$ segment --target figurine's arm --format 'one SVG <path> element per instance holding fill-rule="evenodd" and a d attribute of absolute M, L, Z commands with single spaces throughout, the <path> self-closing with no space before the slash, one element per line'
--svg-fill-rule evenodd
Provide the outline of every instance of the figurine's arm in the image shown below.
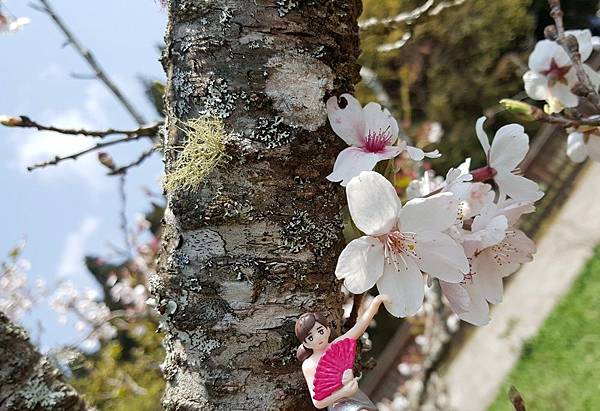
<path fill-rule="evenodd" d="M 341 336 L 336 339 L 337 340 L 347 338 L 351 338 L 357 340 L 362 336 L 368 327 L 371 322 L 373 318 L 377 313 L 380 306 L 383 302 L 390 301 L 390 297 L 388 295 L 380 294 L 373 299 L 370 305 L 364 313 L 357 320 L 355 325 L 347 332 Z"/>

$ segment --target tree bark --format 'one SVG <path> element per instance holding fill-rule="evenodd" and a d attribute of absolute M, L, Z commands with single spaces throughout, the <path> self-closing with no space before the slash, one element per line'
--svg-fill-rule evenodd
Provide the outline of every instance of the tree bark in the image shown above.
<path fill-rule="evenodd" d="M 163 318 L 167 356 L 163 368 L 168 385 L 162 402 L 167 410 L 295 410 L 312 409 L 295 351 L 294 322 L 300 313 L 311 310 L 328 311 L 334 330 L 340 331 L 342 294 L 334 273 L 337 256 L 343 247 L 341 211 L 344 201 L 343 189 L 325 180 L 343 143 L 327 125 L 325 102 L 329 96 L 351 91 L 359 79 L 357 18 L 361 11 L 361 0 L 169 0 L 169 18 L 163 62 L 167 75 L 167 119 L 164 144 L 167 177 L 185 139 L 180 122 L 211 112 L 223 118 L 228 134 L 226 141 L 227 162 L 213 170 L 196 190 L 167 190 L 167 206 L 158 275 L 150 282 Z"/>
<path fill-rule="evenodd" d="M 38 352 L 30 342 L 26 333 L 22 328 L 11 323 L 7 316 L 0 311 L 0 411 L 12 410 L 19 411 L 26 410 L 81 411 L 91 409 L 72 387 L 64 382 L 62 374 L 50 364 L 48 360 Z"/>

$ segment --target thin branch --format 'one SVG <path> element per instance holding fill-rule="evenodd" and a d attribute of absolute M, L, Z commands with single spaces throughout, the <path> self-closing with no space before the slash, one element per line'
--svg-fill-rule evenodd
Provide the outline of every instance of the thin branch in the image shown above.
<path fill-rule="evenodd" d="M 116 168 L 112 171 L 107 174 L 109 175 L 119 175 L 124 174 L 131 168 L 135 167 L 139 165 L 147 158 L 153 154 L 157 149 L 153 146 L 148 149 L 142 152 L 138 158 L 134 161 L 126 165 Z"/>
<path fill-rule="evenodd" d="M 70 159 L 74 160 L 83 155 L 109 146 L 125 142 L 136 141 L 142 138 L 148 138 L 148 135 L 136 135 L 138 136 L 129 137 L 129 136 L 115 140 L 98 143 L 93 146 L 89 148 L 67 156 L 57 156 L 53 159 L 42 163 L 40 163 L 27 167 L 27 170 L 30 171 L 40 168 L 56 165 L 61 162 Z"/>
<path fill-rule="evenodd" d="M 120 228 L 122 232 L 124 241 L 124 245 L 126 250 L 126 255 L 131 259 L 131 253 L 132 247 L 129 239 L 128 224 L 126 211 L 127 203 L 127 199 L 125 187 L 126 183 L 126 173 L 121 173 L 119 176 L 119 187 L 120 211 Z"/>
<path fill-rule="evenodd" d="M 103 130 L 96 130 L 60 128 L 59 127 L 44 125 L 32 120 L 26 116 L 17 116 L 19 117 L 0 118 L 0 123 L 9 127 L 34 128 L 40 131 L 50 131 L 68 135 L 79 135 L 102 138 L 107 136 L 119 134 L 129 136 L 127 137 L 146 136 L 155 136 L 158 132 L 159 128 L 163 123 L 155 123 L 144 125 L 135 129 L 115 129 L 111 128 Z"/>
<path fill-rule="evenodd" d="M 572 90 L 575 94 L 585 97 L 594 107 L 598 111 L 600 111 L 600 96 L 591 81 L 588 75 L 585 71 L 579 50 L 579 46 L 577 41 L 573 35 L 565 35 L 565 31 L 563 19 L 563 12 L 561 8 L 560 0 L 548 0 L 551 11 L 549 12 L 555 23 L 556 34 L 552 30 L 547 30 L 546 33 L 551 36 L 556 35 L 555 41 L 562 46 L 565 51 L 570 58 L 576 71 L 577 76 L 580 86 Z"/>
<path fill-rule="evenodd" d="M 381 19 L 377 18 L 370 18 L 358 24 L 361 31 L 371 31 L 386 32 L 404 25 L 408 26 L 413 24 L 427 12 L 434 4 L 434 0 L 427 0 L 424 4 L 408 12 L 401 13 L 393 17 Z"/>
<path fill-rule="evenodd" d="M 513 386 L 511 386 L 508 395 L 510 400 L 514 407 L 515 411 L 526 411 L 526 408 L 525 403 L 523 398 L 517 389 Z"/>
<path fill-rule="evenodd" d="M 131 103 L 108 76 L 102 68 L 90 50 L 83 46 L 50 5 L 48 0 L 39 0 L 41 7 L 36 7 L 36 9 L 44 12 L 53 20 L 66 37 L 68 41 L 75 49 L 88 63 L 99 80 L 103 82 L 131 116 L 140 126 L 146 123 L 143 117 L 134 107 Z"/>

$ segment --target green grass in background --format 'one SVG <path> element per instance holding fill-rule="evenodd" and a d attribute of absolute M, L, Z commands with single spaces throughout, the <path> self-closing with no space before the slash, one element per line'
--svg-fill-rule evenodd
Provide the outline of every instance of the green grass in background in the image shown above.
<path fill-rule="evenodd" d="M 569 292 L 557 306 L 545 322 L 537 336 L 525 344 L 521 358 L 505 382 L 498 397 L 488 411 L 506 411 L 513 410 L 507 396 L 508 389 L 512 384 L 519 390 L 524 398 L 528 411 L 587 411 L 600 410 L 600 247 L 597 247 L 593 255 Z M 476 389 L 476 382 L 472 381 L 473 389 Z"/>

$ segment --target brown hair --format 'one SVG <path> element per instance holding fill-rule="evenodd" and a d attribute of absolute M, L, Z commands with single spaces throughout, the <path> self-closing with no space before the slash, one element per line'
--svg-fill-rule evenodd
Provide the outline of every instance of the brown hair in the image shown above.
<path fill-rule="evenodd" d="M 298 360 L 302 363 L 313 354 L 313 350 L 304 346 L 304 341 L 310 331 L 316 323 L 318 323 L 329 328 L 329 323 L 325 315 L 317 312 L 318 313 L 303 313 L 298 319 L 295 324 L 295 334 L 302 344 L 298 347 L 296 355 Z"/>

